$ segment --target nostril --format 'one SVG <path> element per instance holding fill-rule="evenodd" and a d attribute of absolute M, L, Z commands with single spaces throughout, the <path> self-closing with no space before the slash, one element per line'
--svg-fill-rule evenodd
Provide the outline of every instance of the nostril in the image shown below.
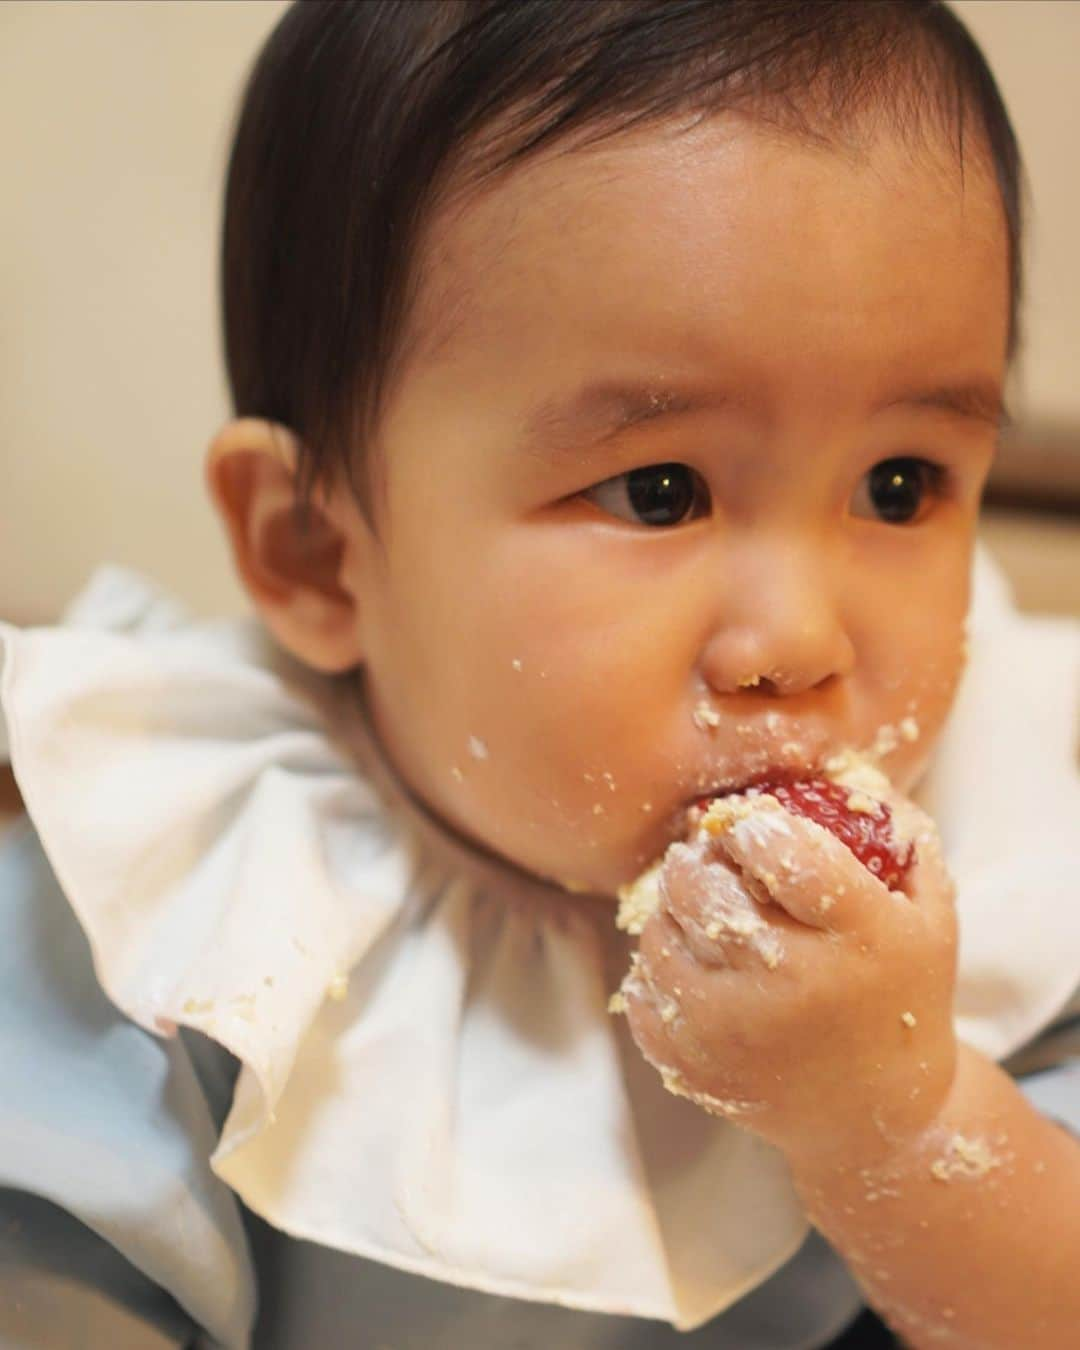
<path fill-rule="evenodd" d="M 813 681 L 797 672 L 791 673 L 775 670 L 769 674 L 759 677 L 753 686 L 755 691 L 770 697 L 785 697 L 795 693 L 803 693 L 811 690 L 815 692 L 826 692 L 831 690 L 840 678 L 837 672 L 830 672 L 817 681 Z"/>

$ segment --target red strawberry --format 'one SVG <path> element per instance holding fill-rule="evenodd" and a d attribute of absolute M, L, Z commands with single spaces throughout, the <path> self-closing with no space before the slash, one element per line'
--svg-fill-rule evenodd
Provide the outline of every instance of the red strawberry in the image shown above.
<path fill-rule="evenodd" d="M 750 796 L 766 793 L 776 798 L 788 811 L 814 821 L 827 829 L 851 850 L 860 861 L 890 889 L 896 889 L 914 863 L 914 847 L 912 843 L 902 844 L 893 836 L 891 811 L 887 804 L 876 801 L 876 814 L 852 810 L 847 803 L 853 790 L 817 777 L 799 780 L 758 782 L 745 791 Z M 710 798 L 701 798 L 697 805 L 708 808 Z"/>

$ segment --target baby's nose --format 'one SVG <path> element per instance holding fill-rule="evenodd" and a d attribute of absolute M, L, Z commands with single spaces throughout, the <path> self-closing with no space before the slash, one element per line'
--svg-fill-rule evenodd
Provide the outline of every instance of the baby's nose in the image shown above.
<path fill-rule="evenodd" d="M 783 697 L 822 687 L 831 678 L 849 674 L 855 666 L 855 647 L 843 623 L 839 602 L 824 568 L 802 550 L 789 549 L 783 556 L 757 560 L 727 591 L 726 602 L 701 656 L 702 675 L 715 693 L 734 693 L 746 688 Z"/>

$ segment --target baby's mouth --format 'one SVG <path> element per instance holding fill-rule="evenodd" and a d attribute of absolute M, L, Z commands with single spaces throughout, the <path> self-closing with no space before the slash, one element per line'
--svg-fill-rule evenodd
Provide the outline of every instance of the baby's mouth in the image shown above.
<path fill-rule="evenodd" d="M 672 815 L 671 822 L 671 840 L 686 839 L 716 799 L 776 787 L 786 787 L 811 780 L 826 780 L 855 789 L 863 789 L 880 798 L 889 791 L 889 781 L 880 764 L 881 756 L 874 750 L 859 750 L 849 745 L 839 749 L 823 749 L 815 756 L 781 757 L 775 762 L 751 772 L 717 774 L 711 785 L 701 789 Z"/>
<path fill-rule="evenodd" d="M 796 781 L 821 775 L 829 758 L 828 754 L 797 760 L 783 759 L 749 773 L 718 775 L 713 784 L 698 792 L 688 803 L 688 807 L 707 803 L 716 798 L 744 793 L 765 784 Z"/>
<path fill-rule="evenodd" d="M 717 774 L 711 785 L 701 788 L 672 815 L 669 832 L 671 840 L 685 839 L 713 800 L 743 793 L 772 784 L 790 783 L 821 776 L 826 773 L 826 766 L 835 759 L 827 750 L 817 755 L 798 759 L 780 758 L 766 766 L 748 773 L 744 770 Z"/>
<path fill-rule="evenodd" d="M 692 831 L 711 801 L 721 797 L 735 795 L 766 782 L 777 780 L 781 774 L 787 775 L 791 770 L 778 768 L 774 770 L 760 771 L 748 777 L 732 778 L 729 774 L 719 778 L 714 786 L 696 792 L 692 798 L 682 804 L 671 816 L 668 827 L 668 842 L 685 839 Z"/>

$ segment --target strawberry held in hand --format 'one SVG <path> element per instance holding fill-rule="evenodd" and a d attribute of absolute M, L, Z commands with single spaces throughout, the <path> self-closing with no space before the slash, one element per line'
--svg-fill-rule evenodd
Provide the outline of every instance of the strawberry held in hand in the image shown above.
<path fill-rule="evenodd" d="M 670 1090 L 761 1135 L 790 1155 L 885 1147 L 926 1125 L 946 1095 L 955 1069 L 956 1045 L 952 1019 L 956 942 L 954 895 L 933 823 L 870 765 L 849 764 L 835 779 L 771 777 L 737 793 L 699 802 L 690 813 L 691 832 L 640 878 L 620 891 L 619 925 L 641 939 L 612 1008 L 626 1012 L 634 1040 Z"/>
<path fill-rule="evenodd" d="M 892 812 L 888 805 L 859 790 L 853 790 L 819 776 L 791 781 L 769 781 L 757 784 L 746 792 L 747 797 L 771 795 L 788 811 L 814 821 L 826 828 L 846 845 L 864 865 L 891 890 L 897 888 L 906 876 L 914 859 L 913 842 L 900 843 L 892 829 Z M 713 799 L 702 797 L 697 806 L 707 812 Z"/>

